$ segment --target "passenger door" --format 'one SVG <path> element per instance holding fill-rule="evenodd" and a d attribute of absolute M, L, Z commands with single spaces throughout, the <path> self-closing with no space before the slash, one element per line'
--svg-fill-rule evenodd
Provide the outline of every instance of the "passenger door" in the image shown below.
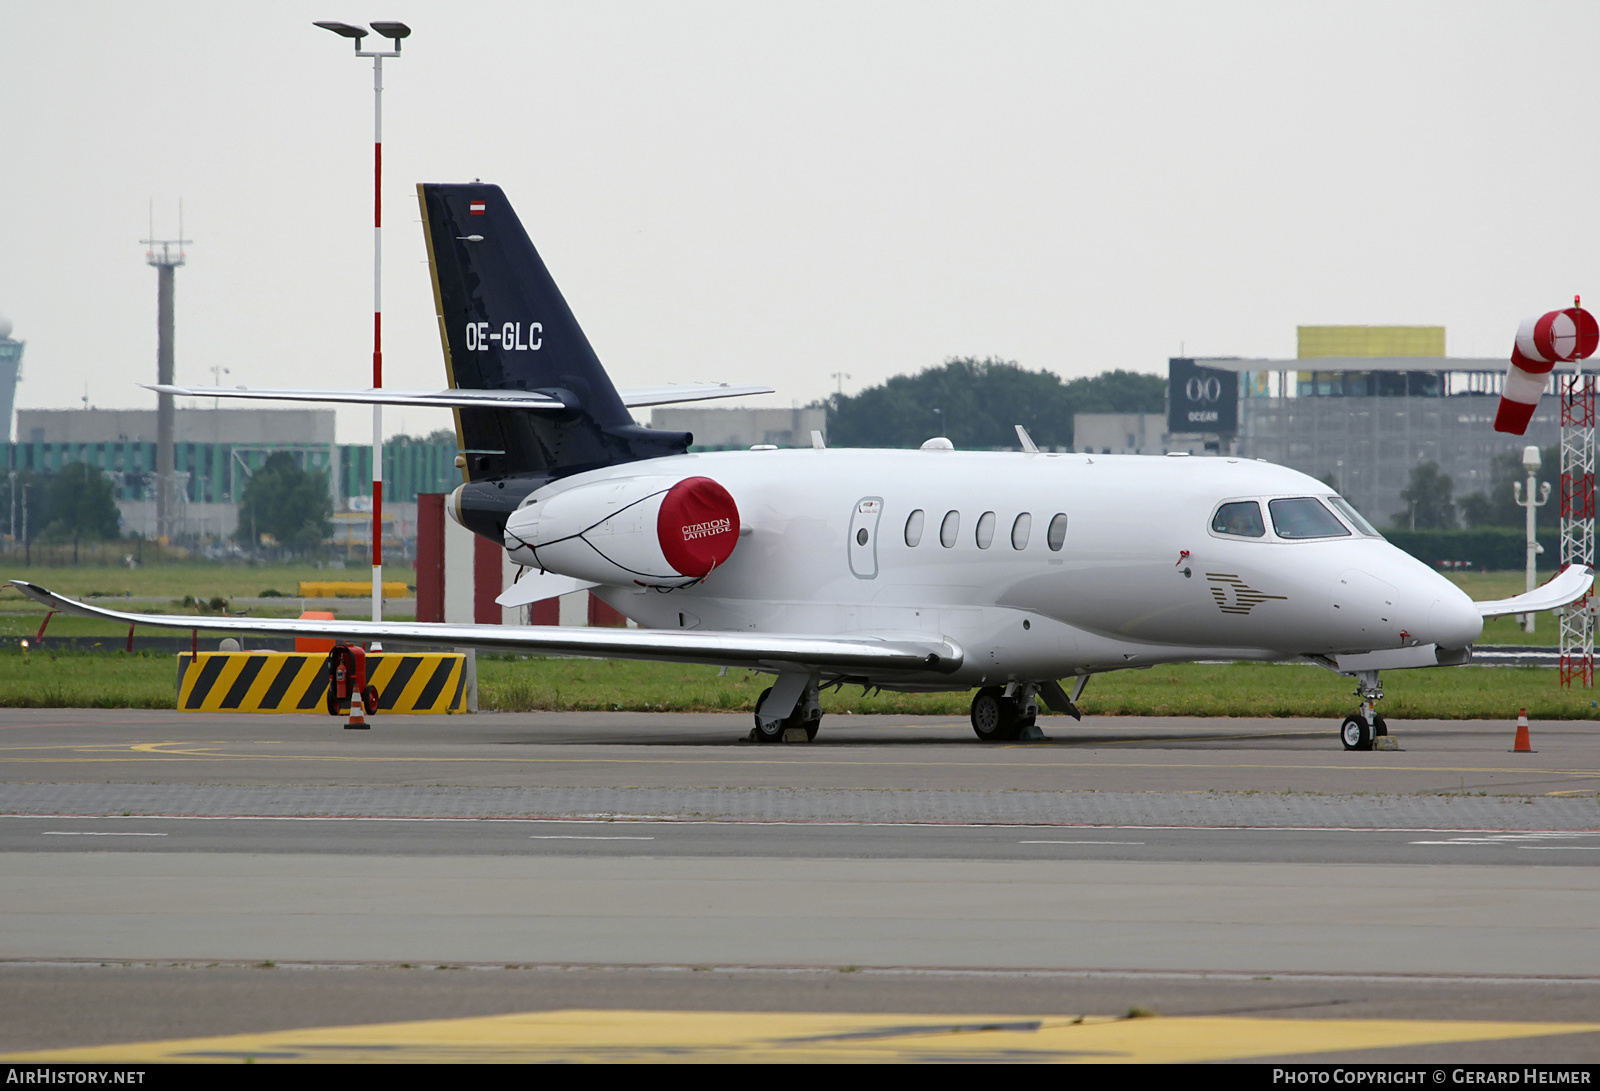
<path fill-rule="evenodd" d="M 850 524 L 848 547 L 849 566 L 853 574 L 860 579 L 874 579 L 878 573 L 877 552 L 878 527 L 883 507 L 882 497 L 864 497 L 857 502 Z"/>

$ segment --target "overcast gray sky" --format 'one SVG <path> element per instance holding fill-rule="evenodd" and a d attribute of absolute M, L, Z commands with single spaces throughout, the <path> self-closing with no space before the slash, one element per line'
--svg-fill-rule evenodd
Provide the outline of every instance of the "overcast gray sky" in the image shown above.
<path fill-rule="evenodd" d="M 439 388 L 444 376 L 414 196 L 415 182 L 483 179 L 503 186 L 618 385 L 715 380 L 769 383 L 780 392 L 750 404 L 801 405 L 830 391 L 842 370 L 847 392 L 960 355 L 997 356 L 1072 377 L 1117 367 L 1157 373 L 1176 354 L 1293 356 L 1296 324 L 1445 324 L 1451 355 L 1505 355 L 1521 317 L 1594 292 L 1596 80 L 1592 68 L 1600 6 L 1592 3 L 1027 3 L 413 2 L 133 3 L 7 0 L 0 7 L 0 309 L 27 343 L 20 406 L 103 406 L 153 406 L 155 369 L 155 279 L 140 247 L 154 198 L 157 236 L 174 236 L 179 196 L 192 246 L 178 278 L 178 380 L 263 385 L 365 386 L 370 382 L 372 65 L 311 20 L 401 19 L 415 32 L 385 71 L 385 353 L 388 385 Z M 387 410 L 388 429 L 417 433 L 448 424 L 448 415 Z M 369 412 L 341 411 L 341 441 L 370 439 Z"/>

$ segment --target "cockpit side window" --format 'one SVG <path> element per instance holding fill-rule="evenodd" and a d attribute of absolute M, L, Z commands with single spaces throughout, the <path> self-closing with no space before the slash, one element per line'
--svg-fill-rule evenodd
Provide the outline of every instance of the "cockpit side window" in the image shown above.
<path fill-rule="evenodd" d="M 1359 533 L 1374 537 L 1383 537 L 1348 501 L 1338 496 L 1327 496 L 1326 501 L 1352 525 Z"/>
<path fill-rule="evenodd" d="M 1274 530 L 1281 539 L 1292 540 L 1350 536 L 1350 531 L 1325 507 L 1317 499 L 1310 497 L 1270 500 L 1269 504 Z"/>
<path fill-rule="evenodd" d="M 1215 533 L 1256 538 L 1265 537 L 1265 527 L 1259 504 L 1255 501 L 1242 501 L 1222 504 L 1214 516 L 1210 527 Z"/>

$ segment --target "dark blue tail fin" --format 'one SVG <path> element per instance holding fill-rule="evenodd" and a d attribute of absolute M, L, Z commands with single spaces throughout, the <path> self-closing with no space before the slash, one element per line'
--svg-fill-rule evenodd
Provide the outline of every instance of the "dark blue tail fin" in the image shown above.
<path fill-rule="evenodd" d="M 692 439 L 687 433 L 654 431 L 635 424 L 500 187 L 476 184 L 419 184 L 418 190 L 448 376 L 453 388 L 540 392 L 562 401 L 566 411 L 460 408 L 455 413 L 468 483 L 493 482 L 501 495 L 508 491 L 499 485 L 512 478 L 539 481 L 608 465 L 683 453 Z"/>

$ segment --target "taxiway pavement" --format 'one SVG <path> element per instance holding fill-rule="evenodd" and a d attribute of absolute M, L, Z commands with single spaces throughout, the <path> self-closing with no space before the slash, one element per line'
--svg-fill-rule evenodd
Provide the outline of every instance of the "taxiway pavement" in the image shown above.
<path fill-rule="evenodd" d="M 1044 721 L 1048 744 L 983 746 L 959 718 L 831 717 L 813 745 L 762 746 L 741 741 L 748 717 L 588 713 L 379 718 L 370 732 L 344 732 L 332 718 L 6 709 L 0 732 L 0 992 L 29 997 L 29 1017 L 0 1016 L 0 1052 L 291 1027 L 338 993 L 345 1022 L 579 1006 L 909 1012 L 1127 1010 L 1345 1019 L 1399 1009 L 1418 1019 L 1574 1020 L 1600 1013 L 1600 733 L 1587 723 L 1534 724 L 1535 754 L 1513 754 L 1511 723 L 1396 722 L 1400 752 L 1344 753 L 1329 723 L 1271 719 Z M 1600 1029 L 1551 1037 L 1502 1033 L 1448 1046 L 1456 1059 L 1600 1059 Z M 172 1002 L 126 1011 L 128 983 L 137 978 Z M 1335 1036 L 1316 1057 L 1398 1056 L 1395 1046 L 1343 1050 Z M 401 967 L 473 967 L 473 986 Z M 1411 1041 L 1405 1058 L 1423 1060 L 1435 1046 Z"/>

